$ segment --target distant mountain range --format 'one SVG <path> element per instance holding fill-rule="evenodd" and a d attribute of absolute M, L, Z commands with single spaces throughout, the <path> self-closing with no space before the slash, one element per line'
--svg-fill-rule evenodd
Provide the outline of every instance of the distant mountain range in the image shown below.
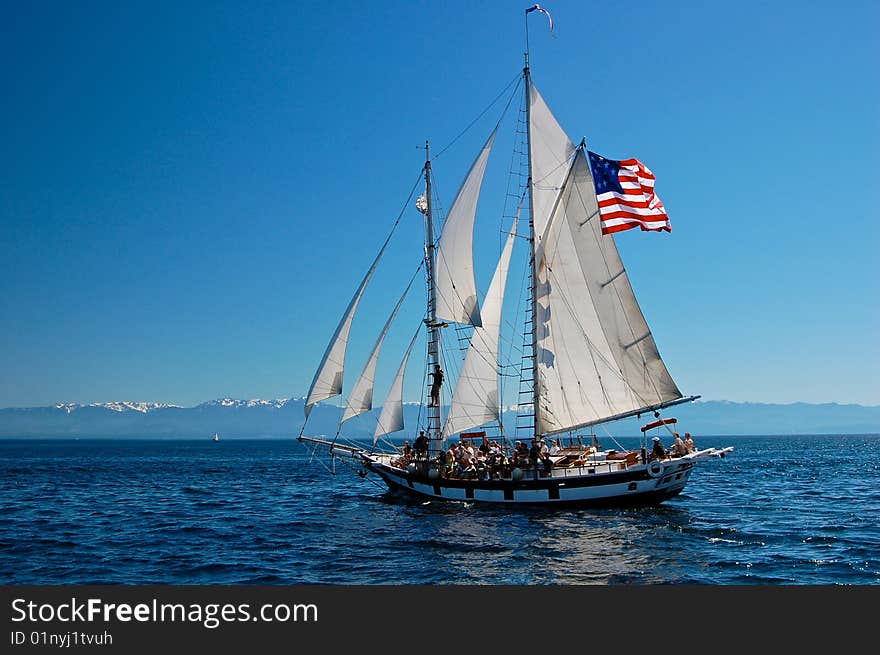
<path fill-rule="evenodd" d="M 222 438 L 264 436 L 295 437 L 302 428 L 304 399 L 244 400 L 224 398 L 189 407 L 155 403 L 121 401 L 89 404 L 60 404 L 48 407 L 0 409 L 0 437 L 160 437 L 209 438 L 217 431 Z M 677 416 L 682 429 L 697 435 L 857 434 L 880 433 L 880 406 L 829 403 L 823 404 L 794 403 L 786 404 L 741 403 L 725 401 L 700 401 L 671 408 L 663 413 L 665 417 Z M 310 414 L 307 435 L 335 435 L 342 409 L 332 404 L 319 403 Z M 345 424 L 344 435 L 354 438 L 372 437 L 378 411 L 353 418 Z M 648 414 L 640 419 L 627 419 L 607 427 L 615 434 L 622 436 L 638 435 L 640 426 L 652 418 Z M 423 410 L 418 403 L 405 405 L 405 422 L 413 431 Z M 516 424 L 515 411 L 507 411 L 503 418 L 511 430 Z"/>

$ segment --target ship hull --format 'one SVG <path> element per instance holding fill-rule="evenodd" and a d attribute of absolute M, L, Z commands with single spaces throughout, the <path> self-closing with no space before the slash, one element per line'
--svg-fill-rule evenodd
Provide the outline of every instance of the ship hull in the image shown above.
<path fill-rule="evenodd" d="M 633 507 L 655 505 L 681 494 L 694 467 L 692 461 L 673 461 L 664 465 L 663 471 L 653 476 L 643 467 L 613 473 L 539 477 L 526 478 L 519 480 L 484 480 L 430 479 L 417 472 L 411 474 L 377 462 L 367 462 L 367 468 L 381 477 L 391 491 L 427 500 L 516 505 L 546 505 L 564 507 Z"/>

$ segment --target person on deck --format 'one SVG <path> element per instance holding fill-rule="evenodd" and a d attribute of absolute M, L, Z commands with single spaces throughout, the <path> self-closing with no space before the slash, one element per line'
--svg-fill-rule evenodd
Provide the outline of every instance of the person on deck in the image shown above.
<path fill-rule="evenodd" d="M 476 453 L 472 445 L 468 442 L 464 440 L 460 440 L 460 444 L 459 449 L 461 455 L 466 461 L 470 462 L 470 460 L 475 458 Z"/>
<path fill-rule="evenodd" d="M 427 452 L 428 448 L 428 440 L 425 434 L 422 430 L 419 437 L 415 441 L 414 446 L 414 450 L 417 457 L 423 455 Z"/>
<path fill-rule="evenodd" d="M 687 454 L 687 448 L 684 441 L 681 438 L 677 431 L 674 435 L 674 442 L 672 448 L 674 456 L 683 456 Z"/>
<path fill-rule="evenodd" d="M 529 451 L 529 459 L 532 467 L 536 467 L 541 454 L 541 450 L 537 439 L 532 440 L 532 445 Z"/>
<path fill-rule="evenodd" d="M 451 475 L 453 471 L 457 461 L 458 457 L 458 453 L 455 444 L 452 444 L 449 449 L 447 455 L 446 461 L 447 471 L 447 475 Z"/>
<path fill-rule="evenodd" d="M 684 443 L 686 447 L 688 453 L 695 452 L 696 448 L 690 433 L 685 432 L 685 436 Z"/>
<path fill-rule="evenodd" d="M 663 446 L 659 437 L 655 436 L 653 439 L 653 447 L 651 455 L 651 459 L 658 459 L 658 460 L 666 458 L 666 452 Z"/>

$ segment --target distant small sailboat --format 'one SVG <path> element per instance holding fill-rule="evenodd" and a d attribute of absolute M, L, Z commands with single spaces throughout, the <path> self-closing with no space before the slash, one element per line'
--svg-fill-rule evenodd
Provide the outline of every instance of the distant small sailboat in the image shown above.
<path fill-rule="evenodd" d="M 219 441 L 219 437 L 218 433 L 215 432 L 212 438 L 212 441 L 217 442 Z"/>

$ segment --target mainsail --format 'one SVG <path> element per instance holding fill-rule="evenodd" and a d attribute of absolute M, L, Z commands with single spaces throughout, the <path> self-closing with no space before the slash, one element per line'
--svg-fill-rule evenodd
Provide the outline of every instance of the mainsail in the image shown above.
<path fill-rule="evenodd" d="M 437 268 L 435 275 L 437 298 L 436 319 L 481 326 L 481 315 L 478 303 L 474 273 L 472 248 L 474 221 L 481 187 L 487 163 L 496 133 L 494 129 L 473 164 L 458 193 L 446 218 L 437 251 Z"/>
<path fill-rule="evenodd" d="M 409 290 L 411 281 L 398 301 L 378 337 L 363 369 L 353 388 L 340 421 L 340 425 L 349 419 L 371 410 L 376 369 L 381 348 L 385 338 Z"/>
<path fill-rule="evenodd" d="M 403 382 L 408 360 L 417 338 L 421 331 L 421 325 L 413 337 L 407 349 L 390 389 L 379 417 L 373 440 L 375 444 L 379 437 L 388 434 L 404 429 L 403 410 Z"/>
<path fill-rule="evenodd" d="M 536 250 L 536 333 L 539 410 L 536 430 L 537 434 L 551 434 L 601 422 L 613 417 L 668 402 L 683 397 L 664 364 L 637 302 L 612 237 L 602 235 L 594 184 L 583 148 L 578 148 L 551 214 L 545 218 L 544 238 Z"/>
<path fill-rule="evenodd" d="M 315 403 L 340 394 L 342 390 L 345 354 L 350 330 L 355 313 L 362 296 L 393 234 L 392 230 L 373 262 L 351 300 L 326 349 L 310 388 L 304 408 L 306 419 Z"/>
<path fill-rule="evenodd" d="M 482 327 L 475 327 L 462 369 L 456 384 L 447 418 L 442 431 L 443 438 L 464 430 L 498 420 L 499 414 L 498 363 L 501 317 L 507 276 L 511 254 L 516 233 L 518 217 L 517 213 L 490 284 L 482 309 Z"/>

